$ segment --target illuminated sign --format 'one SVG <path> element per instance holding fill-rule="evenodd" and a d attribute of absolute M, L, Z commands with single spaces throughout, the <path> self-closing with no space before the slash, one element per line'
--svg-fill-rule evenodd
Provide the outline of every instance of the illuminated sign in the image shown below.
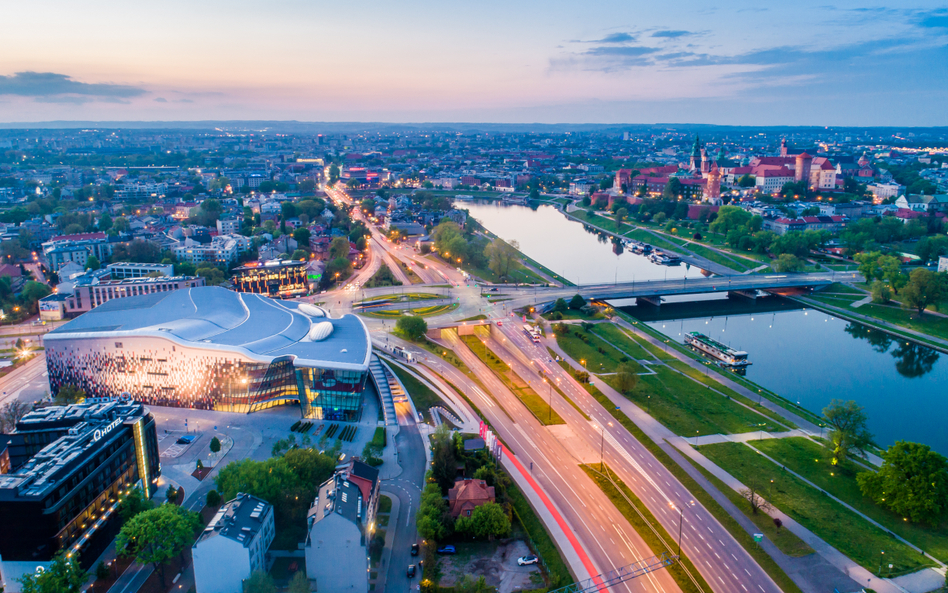
<path fill-rule="evenodd" d="M 105 436 L 122 423 L 122 419 L 117 419 L 105 427 L 101 429 L 96 429 L 93 434 L 92 442 L 96 442 Z"/>
<path fill-rule="evenodd" d="M 315 280 L 317 281 L 321 279 L 322 275 L 323 274 L 310 274 L 306 277 L 310 280 Z"/>

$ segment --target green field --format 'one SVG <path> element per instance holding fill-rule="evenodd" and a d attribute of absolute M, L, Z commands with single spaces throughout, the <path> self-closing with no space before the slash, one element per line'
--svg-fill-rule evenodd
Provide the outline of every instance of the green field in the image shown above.
<path fill-rule="evenodd" d="M 578 362 L 585 361 L 585 368 L 592 373 L 615 373 L 618 365 L 623 362 L 628 362 L 644 371 L 645 369 L 608 344 L 592 332 L 586 332 L 575 325 L 566 325 L 570 330 L 568 334 L 557 332 L 556 336 L 557 344 L 566 354 Z"/>
<path fill-rule="evenodd" d="M 882 576 L 889 576 L 887 564 L 893 564 L 892 575 L 905 574 L 933 564 L 908 546 L 898 541 L 833 500 L 821 494 L 819 490 L 780 470 L 779 466 L 759 455 L 741 442 L 700 446 L 700 451 L 712 461 L 745 484 L 756 482 L 760 485 L 760 493 L 776 507 L 844 554 L 874 574 L 879 574 L 880 563 L 884 558 Z M 884 550 L 884 557 L 879 553 Z"/>
<path fill-rule="evenodd" d="M 933 315 L 929 313 L 918 316 L 916 310 L 908 310 L 902 309 L 897 306 L 888 306 L 876 304 L 868 304 L 860 307 L 854 311 L 909 329 L 942 339 L 948 339 L 948 318 Z"/>
<path fill-rule="evenodd" d="M 856 475 L 865 469 L 851 462 L 845 462 L 835 467 L 830 464 L 831 455 L 827 449 L 803 437 L 769 440 L 753 443 L 756 448 L 836 497 L 846 502 L 900 536 L 911 542 L 943 561 L 948 561 L 948 523 L 943 523 L 937 528 L 905 522 L 903 518 L 877 505 L 862 495 L 856 482 Z"/>
<path fill-rule="evenodd" d="M 656 358 L 653 353 L 646 349 L 644 345 L 638 340 L 631 337 L 623 330 L 611 323 L 598 323 L 593 327 L 592 332 L 605 339 L 610 343 L 616 346 L 631 357 L 638 360 L 651 360 Z"/>
<path fill-rule="evenodd" d="M 366 317 L 389 319 L 396 319 L 408 315 L 420 317 L 429 317 L 448 313 L 458 308 L 459 303 L 446 304 L 415 308 L 410 310 L 382 310 L 363 312 L 358 313 Z"/>

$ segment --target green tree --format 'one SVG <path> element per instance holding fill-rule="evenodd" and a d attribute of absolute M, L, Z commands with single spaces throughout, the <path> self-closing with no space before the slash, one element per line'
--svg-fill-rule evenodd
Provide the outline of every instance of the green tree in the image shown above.
<path fill-rule="evenodd" d="M 829 435 L 832 454 L 832 464 L 837 465 L 853 453 L 864 455 L 872 440 L 872 436 L 867 427 L 868 419 L 862 407 L 852 400 L 844 402 L 834 398 L 829 405 L 822 410 L 824 420 L 831 429 Z"/>
<path fill-rule="evenodd" d="M 291 260 L 302 261 L 308 259 L 309 253 L 302 249 L 297 249 L 291 254 L 290 258 Z"/>
<path fill-rule="evenodd" d="M 616 212 L 614 216 L 616 223 L 616 230 L 619 231 L 623 222 L 628 218 L 628 210 L 624 207 L 620 207 Z"/>
<path fill-rule="evenodd" d="M 67 558 L 64 551 L 60 551 L 53 558 L 48 568 L 40 572 L 25 575 L 19 579 L 22 593 L 80 593 L 88 578 L 88 573 L 80 568 L 78 554 Z"/>
<path fill-rule="evenodd" d="M 801 272 L 804 268 L 804 262 L 794 255 L 786 253 L 778 256 L 776 264 L 776 271 L 783 273 L 788 273 Z"/>
<path fill-rule="evenodd" d="M 217 491 L 213 489 L 207 492 L 206 499 L 206 505 L 209 507 L 217 507 L 222 503 L 221 495 Z"/>
<path fill-rule="evenodd" d="M 329 259 L 334 260 L 338 258 L 347 258 L 350 250 L 350 245 L 348 239 L 344 237 L 336 237 L 331 241 L 329 249 Z"/>
<path fill-rule="evenodd" d="M 446 425 L 441 425 L 430 437 L 432 455 L 432 476 L 440 487 L 444 494 L 454 485 L 457 472 L 457 464 L 455 452 L 455 446 L 450 433 Z"/>
<path fill-rule="evenodd" d="M 448 534 L 448 528 L 445 521 L 448 509 L 440 488 L 437 483 L 428 483 L 422 492 L 416 517 L 416 526 L 419 533 L 425 540 L 440 540 Z"/>
<path fill-rule="evenodd" d="M 556 312 L 562 313 L 567 311 L 568 305 L 566 301 L 562 298 L 558 298 L 554 303 L 551 311 Z"/>
<path fill-rule="evenodd" d="M 638 369 L 634 363 L 624 362 L 617 367 L 617 372 L 615 376 L 615 389 L 624 394 L 628 394 L 634 391 L 638 382 Z"/>
<path fill-rule="evenodd" d="M 512 272 L 516 271 L 520 267 L 519 244 L 515 241 L 508 242 L 496 237 L 484 250 L 484 254 L 489 260 L 488 266 L 500 279 L 502 282 L 506 280 Z"/>
<path fill-rule="evenodd" d="M 81 389 L 74 385 L 68 384 L 60 386 L 60 387 L 53 401 L 56 405 L 69 405 L 83 402 L 86 397 L 86 393 Z"/>
<path fill-rule="evenodd" d="M 298 570 L 290 581 L 287 593 L 310 593 L 311 591 L 310 582 L 304 570 Z"/>
<path fill-rule="evenodd" d="M 892 297 L 892 291 L 888 284 L 878 280 L 872 284 L 871 293 L 873 302 L 877 303 L 886 304 L 890 302 Z"/>
<path fill-rule="evenodd" d="M 936 527 L 948 514 L 948 460 L 926 445 L 903 441 L 898 441 L 883 454 L 884 462 L 878 471 L 863 472 L 856 476 L 861 492 L 882 506 L 915 523 L 926 523 Z"/>
<path fill-rule="evenodd" d="M 37 301 L 51 294 L 52 290 L 48 285 L 39 282 L 31 281 L 25 282 L 25 284 L 21 292 L 21 299 L 25 305 L 32 310 L 34 308 Z"/>
<path fill-rule="evenodd" d="M 255 570 L 243 584 L 243 593 L 276 593 L 277 589 L 273 579 L 269 574 L 261 570 Z"/>
<path fill-rule="evenodd" d="M 329 282 L 340 280 L 344 280 L 352 274 L 352 264 L 346 257 L 340 257 L 331 260 L 326 266 L 323 277 Z"/>
<path fill-rule="evenodd" d="M 938 258 L 939 256 L 948 255 L 948 236 L 942 235 L 928 237 L 922 237 L 916 245 L 916 252 L 923 264 Z"/>
<path fill-rule="evenodd" d="M 427 331 L 427 324 L 423 318 L 414 316 L 405 316 L 399 318 L 396 324 L 396 330 L 406 338 L 412 341 L 420 341 L 424 336 Z"/>
<path fill-rule="evenodd" d="M 586 302 L 582 296 L 577 293 L 571 299 L 568 304 L 568 308 L 574 310 L 578 310 L 585 306 Z"/>
<path fill-rule="evenodd" d="M 124 524 L 116 540 L 116 548 L 124 556 L 131 557 L 141 564 L 151 564 L 160 575 L 162 586 L 166 588 L 165 564 L 181 552 L 193 542 L 195 530 L 201 525 L 197 515 L 172 504 L 165 504 L 138 514 Z"/>
<path fill-rule="evenodd" d="M 112 228 L 113 222 L 111 217 L 108 212 L 103 212 L 99 219 L 98 226 L 99 231 L 103 232 L 107 231 Z"/>
<path fill-rule="evenodd" d="M 169 503 L 173 503 L 177 501 L 178 495 L 178 490 L 173 486 L 169 486 L 166 492 L 166 498 Z"/>
<path fill-rule="evenodd" d="M 300 247 L 306 246 L 308 247 L 310 243 L 311 233 L 306 227 L 301 227 L 294 230 L 293 237 Z"/>
<path fill-rule="evenodd" d="M 123 522 L 126 522 L 133 517 L 144 511 L 154 508 L 152 502 L 146 498 L 144 493 L 138 488 L 132 488 L 131 492 L 121 501 L 119 508 L 119 513 Z"/>
<path fill-rule="evenodd" d="M 709 228 L 712 232 L 726 235 L 729 231 L 737 229 L 748 225 L 752 217 L 750 213 L 740 207 L 732 206 L 721 206 L 714 221 L 710 223 Z"/>
<path fill-rule="evenodd" d="M 103 581 L 107 579 L 110 575 L 110 570 L 108 565 L 103 561 L 101 561 L 96 565 L 95 572 L 96 579 Z"/>
<path fill-rule="evenodd" d="M 455 526 L 456 531 L 473 535 L 479 538 L 486 538 L 491 541 L 496 537 L 501 537 L 509 533 L 511 524 L 509 518 L 501 505 L 495 502 L 489 502 L 475 508 L 472 512 L 470 517 L 460 517 Z"/>
<path fill-rule="evenodd" d="M 662 193 L 662 197 L 666 199 L 674 199 L 680 197 L 683 192 L 683 186 L 678 178 L 674 177 L 671 177 L 665 186 Z"/>
<path fill-rule="evenodd" d="M 917 310 L 920 317 L 928 306 L 932 304 L 936 305 L 942 301 L 945 295 L 945 274 L 933 272 L 920 268 L 911 272 L 907 283 L 899 293 L 903 308 L 909 309 L 913 308 Z"/>
<path fill-rule="evenodd" d="M 214 436 L 210 442 L 209 448 L 211 452 L 216 453 L 220 452 L 221 448 L 221 442 L 217 436 Z"/>
<path fill-rule="evenodd" d="M 206 262 L 201 264 L 196 271 L 196 275 L 205 279 L 206 286 L 218 286 L 225 283 L 227 279 L 224 273 L 218 267 Z"/>
<path fill-rule="evenodd" d="M 749 174 L 745 174 L 739 178 L 738 183 L 739 187 L 745 188 L 754 187 L 756 184 L 756 178 Z"/>
<path fill-rule="evenodd" d="M 101 264 L 99 260 L 94 256 L 89 256 L 86 262 L 86 266 L 85 266 L 87 270 L 97 270 L 101 268 Z"/>

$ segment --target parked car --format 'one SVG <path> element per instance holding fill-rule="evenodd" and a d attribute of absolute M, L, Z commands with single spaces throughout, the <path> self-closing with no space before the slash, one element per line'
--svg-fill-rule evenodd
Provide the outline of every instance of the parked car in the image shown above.
<path fill-rule="evenodd" d="M 534 555 L 529 555 L 518 558 L 517 562 L 519 566 L 525 566 L 539 563 L 538 562 L 538 557 Z"/>
<path fill-rule="evenodd" d="M 437 548 L 437 554 L 456 554 L 455 546 L 451 545 L 448 545 Z"/>
<path fill-rule="evenodd" d="M 408 566 L 407 573 L 407 577 L 412 579 L 415 575 L 416 571 L 416 567 L 413 563 Z"/>
<path fill-rule="evenodd" d="M 418 556 L 419 554 L 419 544 L 416 543 L 411 545 L 411 556 Z"/>
<path fill-rule="evenodd" d="M 190 444 L 195 440 L 196 436 L 194 435 L 184 435 L 186 436 L 179 437 L 176 442 L 178 444 Z"/>

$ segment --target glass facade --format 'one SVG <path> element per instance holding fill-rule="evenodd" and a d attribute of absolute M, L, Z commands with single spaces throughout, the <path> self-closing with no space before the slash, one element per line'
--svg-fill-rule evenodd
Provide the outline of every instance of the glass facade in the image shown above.
<path fill-rule="evenodd" d="M 307 262 L 285 262 L 278 265 L 248 265 L 235 269 L 232 280 L 235 290 L 239 292 L 247 292 L 272 296 L 282 296 L 306 294 L 309 290 L 307 275 Z"/>

